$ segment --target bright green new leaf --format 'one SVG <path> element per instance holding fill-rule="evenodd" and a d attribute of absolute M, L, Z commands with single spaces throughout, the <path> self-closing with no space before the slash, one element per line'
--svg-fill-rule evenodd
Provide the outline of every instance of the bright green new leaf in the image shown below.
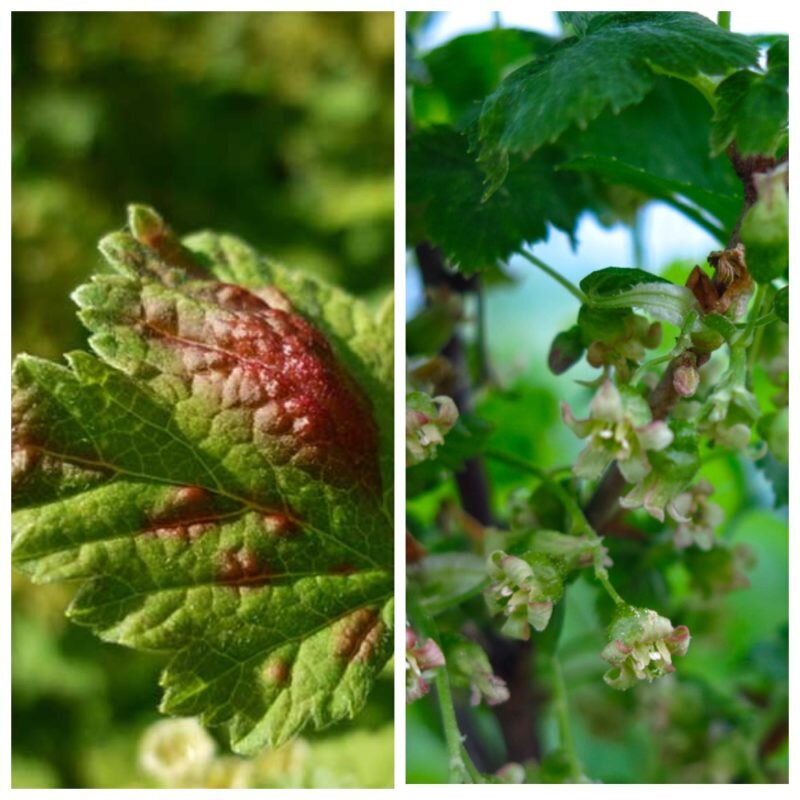
<path fill-rule="evenodd" d="M 13 559 L 34 581 L 76 580 L 82 583 L 68 614 L 111 642 L 172 655 L 162 677 L 164 713 L 200 716 L 208 726 L 223 726 L 235 752 L 248 753 L 286 741 L 307 725 L 322 727 L 357 713 L 392 651 L 391 396 L 391 312 L 375 315 L 353 298 L 263 260 L 236 238 L 203 233 L 180 244 L 151 209 L 131 208 L 130 231 L 105 237 L 100 248 L 117 274 L 99 275 L 74 293 L 96 354 L 69 353 L 66 367 L 26 355 L 17 358 L 13 373 Z"/>
<path fill-rule="evenodd" d="M 564 40 L 542 56 L 511 73 L 485 102 L 480 119 L 481 162 L 486 170 L 490 191 L 496 190 L 506 178 L 510 153 L 529 155 L 547 143 L 555 142 L 564 131 L 573 126 L 585 127 L 608 107 L 616 113 L 629 106 L 641 102 L 653 87 L 658 72 L 695 82 L 705 76 L 722 76 L 732 70 L 753 65 L 758 57 L 758 47 L 745 37 L 724 30 L 699 14 L 684 12 L 633 12 L 597 14 L 587 21 L 581 37 Z"/>
<path fill-rule="evenodd" d="M 614 309 L 629 310 L 639 308 L 654 318 L 682 326 L 684 318 L 696 308 L 696 301 L 691 291 L 684 286 L 678 286 L 661 277 L 640 269 L 630 268 L 608 267 L 591 273 L 581 281 L 580 286 L 587 296 L 587 304 L 594 309 L 607 310 Z"/>

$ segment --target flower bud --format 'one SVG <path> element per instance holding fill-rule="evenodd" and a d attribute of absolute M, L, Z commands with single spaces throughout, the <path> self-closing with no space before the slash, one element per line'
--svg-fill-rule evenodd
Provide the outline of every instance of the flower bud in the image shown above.
<path fill-rule="evenodd" d="M 746 248 L 748 270 L 755 280 L 760 283 L 766 283 L 785 274 L 788 267 L 788 249 L 789 229 L 787 179 L 787 165 L 783 164 L 770 172 L 758 173 L 754 176 L 758 197 L 756 201 L 744 215 L 740 229 L 740 237 Z"/>
<path fill-rule="evenodd" d="M 555 375 L 559 375 L 566 371 L 580 359 L 584 349 L 580 327 L 576 325 L 569 330 L 560 332 L 552 342 L 548 356 L 548 366 Z"/>
<path fill-rule="evenodd" d="M 673 374 L 673 386 L 676 392 L 682 397 L 691 397 L 696 393 L 700 380 L 700 376 L 696 367 L 687 363 L 676 368 Z"/>

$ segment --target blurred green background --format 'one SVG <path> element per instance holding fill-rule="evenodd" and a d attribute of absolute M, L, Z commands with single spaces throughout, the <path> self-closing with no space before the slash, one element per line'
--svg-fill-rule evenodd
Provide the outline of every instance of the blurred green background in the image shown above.
<path fill-rule="evenodd" d="M 124 225 L 126 203 L 134 201 L 155 205 L 179 234 L 207 227 L 233 233 L 289 265 L 315 273 L 371 300 L 391 288 L 393 265 L 393 15 L 384 13 L 23 13 L 12 14 L 13 349 L 52 358 L 86 343 L 68 294 L 101 265 L 95 246 L 101 235 Z M 143 731 L 158 718 L 158 673 L 164 661 L 101 643 L 63 618 L 72 587 L 33 587 L 16 574 L 13 583 L 13 786 L 108 787 L 160 785 L 139 768 L 137 752 Z M 303 742 L 283 757 L 266 756 L 254 765 L 226 758 L 221 748 L 203 785 L 388 786 L 392 779 L 392 674 L 388 670 L 359 720 Z"/>

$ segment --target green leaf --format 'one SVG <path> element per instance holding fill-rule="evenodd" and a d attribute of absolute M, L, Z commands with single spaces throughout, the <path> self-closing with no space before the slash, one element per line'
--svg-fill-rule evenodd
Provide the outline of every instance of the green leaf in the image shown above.
<path fill-rule="evenodd" d="M 613 296 L 640 284 L 662 283 L 672 285 L 670 281 L 650 272 L 636 268 L 607 267 L 593 272 L 581 280 L 580 287 L 589 297 L 596 298 Z"/>
<path fill-rule="evenodd" d="M 737 150 L 743 155 L 774 155 L 785 140 L 788 122 L 788 37 L 776 41 L 769 50 L 767 72 L 740 70 L 725 79 L 717 88 L 715 93 L 717 104 L 711 135 L 711 146 L 714 153 L 721 153 L 735 139 Z"/>
<path fill-rule="evenodd" d="M 410 240 L 417 241 L 426 238 L 439 246 L 454 266 L 466 274 L 489 268 L 499 260 L 507 259 L 524 245 L 545 239 L 549 223 L 572 236 L 579 215 L 586 203 L 583 183 L 580 176 L 555 172 L 560 157 L 552 148 L 546 148 L 528 160 L 514 159 L 505 186 L 484 200 L 483 174 L 468 151 L 467 138 L 450 129 L 437 128 L 416 132 L 409 139 L 407 153 L 407 189 L 410 223 Z"/>
<path fill-rule="evenodd" d="M 463 316 L 462 303 L 457 295 L 449 294 L 445 296 L 437 297 L 406 323 L 406 356 L 411 357 L 425 355 L 432 356 L 438 353 L 447 343 L 451 339 L 457 324 Z"/>
<path fill-rule="evenodd" d="M 488 581 L 485 560 L 475 554 L 454 552 L 432 554 L 425 557 L 414 571 L 413 576 L 422 604 L 430 613 L 437 614 L 478 594 Z"/>
<path fill-rule="evenodd" d="M 543 34 L 528 30 L 508 28 L 497 28 L 459 36 L 432 50 L 422 57 L 429 78 L 426 82 L 413 86 L 411 94 L 413 117 L 417 125 L 446 124 L 457 125 L 478 116 L 482 100 L 496 88 L 502 77 L 552 46 L 554 40 Z"/>
<path fill-rule="evenodd" d="M 731 342 L 737 331 L 736 325 L 727 318 L 720 314 L 712 313 L 703 316 L 697 323 L 699 327 L 706 327 L 721 335 L 727 342 Z"/>
<path fill-rule="evenodd" d="M 622 184 L 645 194 L 647 198 L 661 199 L 669 203 L 715 235 L 724 239 L 735 224 L 742 205 L 742 185 L 732 168 L 728 156 L 711 157 L 708 145 L 711 128 L 711 109 L 700 93 L 682 81 L 658 76 L 652 90 L 643 101 L 616 114 L 607 108 L 585 131 L 575 128 L 563 135 L 560 141 L 570 155 L 560 168 L 589 172 L 611 185 Z"/>
<path fill-rule="evenodd" d="M 96 354 L 69 353 L 66 367 L 29 356 L 19 356 L 12 371 L 14 469 L 13 560 L 37 581 L 76 580 L 82 584 L 68 612 L 71 618 L 94 629 L 104 640 L 172 655 L 162 677 L 164 713 L 200 716 L 208 726 L 223 726 L 235 752 L 249 753 L 285 742 L 306 726 L 322 727 L 355 714 L 364 704 L 374 680 L 392 653 L 391 392 L 391 315 L 387 306 L 375 317 L 355 299 L 263 260 L 237 239 L 206 234 L 179 243 L 150 209 L 132 207 L 129 233 L 106 236 L 100 248 L 117 274 L 99 275 L 74 293 Z"/>
<path fill-rule="evenodd" d="M 584 36 L 590 23 L 592 18 L 604 12 L 558 12 L 558 17 L 562 26 L 571 28 L 575 35 L 579 37 Z"/>
<path fill-rule="evenodd" d="M 591 273 L 581 281 L 580 286 L 587 296 L 587 305 L 599 310 L 619 309 L 628 311 L 635 307 L 641 309 L 656 319 L 663 320 L 681 326 L 685 318 L 695 307 L 696 301 L 690 290 L 683 286 L 678 286 L 654 274 L 635 268 L 608 267 Z M 584 317 L 580 322 L 582 328 L 587 332 L 588 319 Z"/>
<path fill-rule="evenodd" d="M 725 31 L 699 14 L 683 12 L 598 13 L 588 21 L 582 38 L 572 38 L 559 43 L 544 55 L 510 74 L 485 102 L 480 121 L 481 150 L 480 159 L 486 170 L 490 191 L 496 190 L 506 177 L 509 153 L 529 155 L 548 142 L 554 142 L 571 126 L 585 127 L 608 108 L 616 113 L 643 100 L 654 85 L 656 73 L 661 73 L 691 81 L 706 76 L 724 75 L 733 69 L 750 66 L 756 62 L 759 48 L 745 37 Z"/>

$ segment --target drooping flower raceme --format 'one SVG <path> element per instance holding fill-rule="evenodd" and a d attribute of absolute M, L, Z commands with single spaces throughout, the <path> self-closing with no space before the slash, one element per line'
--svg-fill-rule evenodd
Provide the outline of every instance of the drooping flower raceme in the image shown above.
<path fill-rule="evenodd" d="M 691 423 L 683 421 L 673 421 L 671 429 L 673 440 L 667 448 L 652 454 L 651 461 L 651 469 L 646 476 L 632 488 L 630 492 L 620 499 L 620 505 L 624 508 L 632 509 L 641 507 L 653 517 L 661 522 L 665 520 L 665 511 L 687 488 L 694 479 L 700 466 L 696 428 Z"/>
<path fill-rule="evenodd" d="M 672 443 L 673 435 L 668 425 L 662 421 L 653 421 L 651 412 L 645 400 L 639 395 L 629 391 L 621 392 L 610 380 L 606 380 L 595 394 L 590 407 L 590 417 L 583 420 L 576 419 L 567 403 L 562 403 L 562 415 L 565 422 L 578 437 L 588 439 L 588 443 L 579 455 L 573 470 L 579 478 L 597 479 L 612 461 L 616 460 L 623 477 L 629 482 L 637 483 L 652 469 L 646 451 L 660 451 Z"/>
<path fill-rule="evenodd" d="M 421 645 L 412 627 L 406 626 L 406 699 L 409 704 L 427 694 L 430 689 L 429 681 L 433 676 L 436 669 L 445 666 L 444 655 L 436 642 L 429 638 Z"/>
<path fill-rule="evenodd" d="M 507 619 L 500 630 L 510 637 L 525 640 L 529 638 L 531 626 L 538 631 L 544 630 L 549 622 L 554 606 L 563 593 L 564 567 L 558 560 L 542 553 L 530 553 L 523 559 L 498 550 L 490 555 L 487 566 L 491 583 L 485 594 L 491 613 L 503 613 Z"/>
<path fill-rule="evenodd" d="M 609 641 L 600 656 L 612 665 L 604 675 L 605 682 L 614 689 L 627 690 L 643 679 L 650 682 L 675 669 L 672 663 L 673 656 L 686 655 L 691 638 L 689 630 L 686 626 L 673 627 L 670 621 L 653 610 L 636 608 L 628 606 L 619 614 L 609 630 Z"/>
<path fill-rule="evenodd" d="M 509 699 L 509 693 L 505 681 L 493 673 L 492 667 L 484 650 L 476 642 L 465 640 L 448 649 L 447 656 L 450 671 L 455 685 L 462 685 L 470 689 L 470 701 L 473 706 L 477 705 L 484 701 L 491 706 L 497 705 Z"/>
<path fill-rule="evenodd" d="M 414 391 L 406 394 L 406 452 L 408 466 L 414 465 L 435 456 L 436 450 L 444 441 L 444 436 L 457 421 L 458 411 L 454 401 L 446 395 L 432 397 L 423 392 Z"/>

